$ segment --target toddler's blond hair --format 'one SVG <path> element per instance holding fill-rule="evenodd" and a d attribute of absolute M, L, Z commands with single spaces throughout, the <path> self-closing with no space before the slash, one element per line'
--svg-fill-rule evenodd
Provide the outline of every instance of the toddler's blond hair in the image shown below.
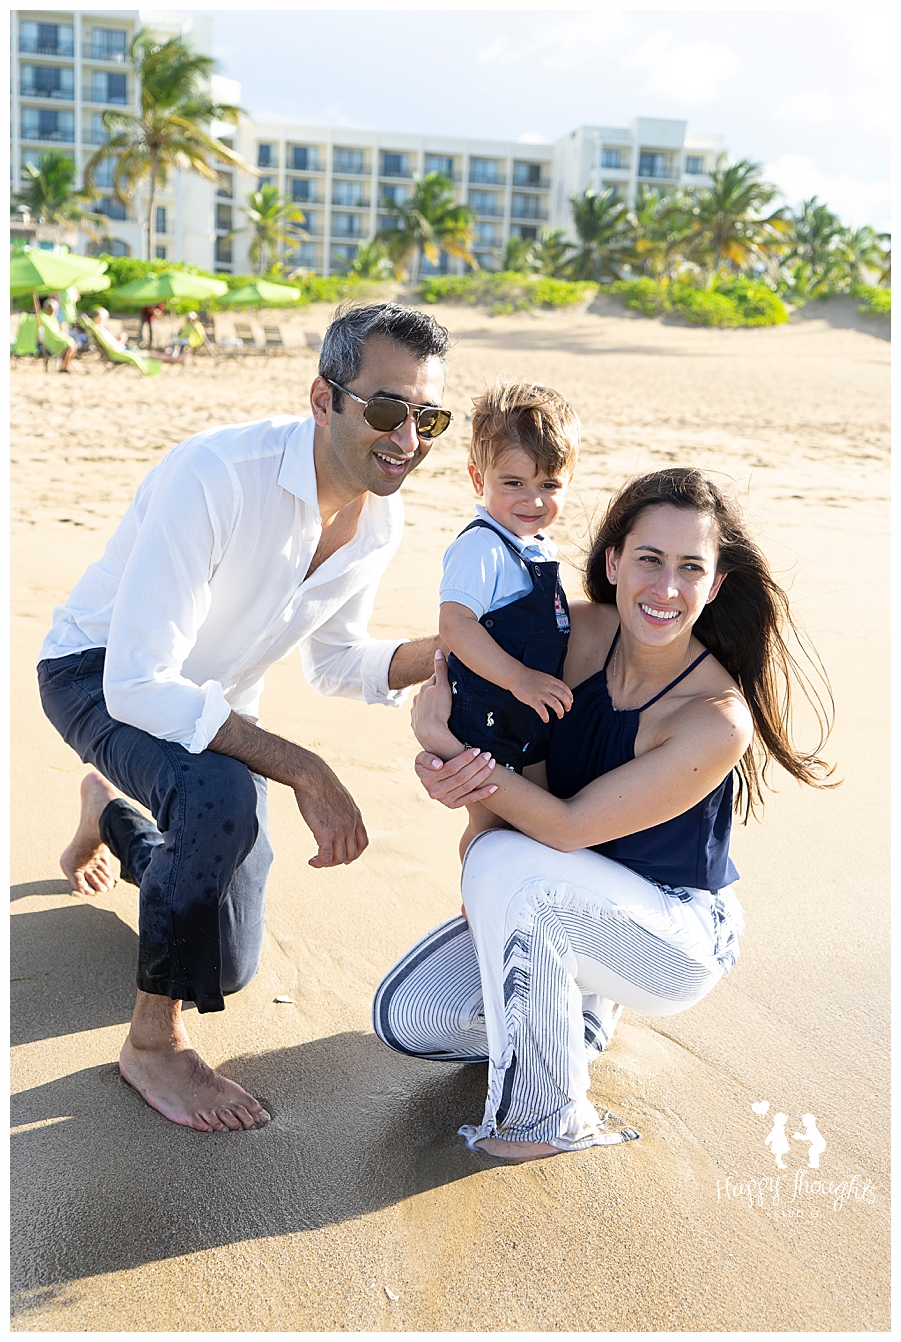
<path fill-rule="evenodd" d="M 510 448 L 520 447 L 531 457 L 537 468 L 551 475 L 573 475 L 580 438 L 580 424 L 574 409 L 558 392 L 542 385 L 523 381 L 493 385 L 473 401 L 472 436 L 469 461 L 481 472 L 493 464 Z"/>

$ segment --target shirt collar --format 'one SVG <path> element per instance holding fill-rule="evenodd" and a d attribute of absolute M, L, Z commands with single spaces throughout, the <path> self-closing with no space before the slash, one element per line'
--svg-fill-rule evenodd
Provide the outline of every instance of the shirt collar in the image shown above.
<path fill-rule="evenodd" d="M 314 456 L 314 441 L 315 421 L 312 415 L 305 419 L 296 421 L 288 430 L 282 462 L 278 476 L 279 485 L 301 499 L 311 507 L 318 519 L 319 508 Z"/>

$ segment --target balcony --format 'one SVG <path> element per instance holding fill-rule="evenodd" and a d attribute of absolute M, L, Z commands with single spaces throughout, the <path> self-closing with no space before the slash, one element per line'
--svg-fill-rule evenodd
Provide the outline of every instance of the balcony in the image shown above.
<path fill-rule="evenodd" d="M 487 218 L 503 218 L 504 214 L 503 208 L 497 206 L 491 207 L 481 206 L 470 202 L 470 206 L 477 216 Z"/>
<path fill-rule="evenodd" d="M 332 169 L 335 174 L 341 176 L 369 176 L 371 171 L 362 158 L 342 156 L 341 151 L 336 151 L 333 160 Z"/>
<path fill-rule="evenodd" d="M 397 165 L 390 167 L 384 163 L 380 174 L 381 178 L 408 180 L 413 180 L 413 169 L 409 166 Z"/>
<path fill-rule="evenodd" d="M 332 205 L 340 209 L 369 209 L 371 205 L 371 200 L 363 199 L 348 200 L 340 198 L 333 193 L 331 201 Z M 297 203 L 303 203 L 301 200 Z"/>
<path fill-rule="evenodd" d="M 539 191 L 546 191 L 550 190 L 551 183 L 549 178 L 544 177 L 540 177 L 534 180 L 521 180 L 518 176 L 514 174 L 513 181 L 513 187 L 517 190 L 525 189 Z"/>
<path fill-rule="evenodd" d="M 522 207 L 514 207 L 511 213 L 511 219 L 519 221 L 545 221 L 549 219 L 549 214 L 547 210 L 537 209 L 525 209 Z"/>
<path fill-rule="evenodd" d="M 27 142 L 45 142 L 74 144 L 75 140 L 74 128 L 51 128 L 35 126 L 28 127 L 22 126 L 21 139 Z"/>
<path fill-rule="evenodd" d="M 74 40 L 53 41 L 20 35 L 19 44 L 19 52 L 25 54 L 32 54 L 71 59 L 74 55 Z"/>
<path fill-rule="evenodd" d="M 81 140 L 82 144 L 88 145 L 99 146 L 105 144 L 111 137 L 111 133 L 104 129 L 96 128 L 97 129 L 85 130 L 82 133 Z"/>
<path fill-rule="evenodd" d="M 114 64 L 120 66 L 129 63 L 127 50 L 118 49 L 107 44 L 87 41 L 82 44 L 82 54 L 84 58 L 90 61 Z"/>
<path fill-rule="evenodd" d="M 20 96 L 38 99 L 49 99 L 74 102 L 74 89 L 71 85 L 66 87 L 49 86 L 23 80 L 20 83 Z"/>
<path fill-rule="evenodd" d="M 83 87 L 82 93 L 83 101 L 97 105 L 127 106 L 129 102 L 127 86 L 124 90 L 112 89 L 107 88 L 104 92 L 103 86 L 91 84 Z"/>
<path fill-rule="evenodd" d="M 638 178 L 655 180 L 664 179 L 675 180 L 678 171 L 675 165 L 667 161 L 666 155 L 658 153 L 641 152 L 639 159 Z"/>

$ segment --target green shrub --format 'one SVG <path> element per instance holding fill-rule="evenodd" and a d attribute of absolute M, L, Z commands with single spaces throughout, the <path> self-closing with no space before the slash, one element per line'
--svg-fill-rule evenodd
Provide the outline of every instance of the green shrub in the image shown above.
<path fill-rule="evenodd" d="M 499 315 L 539 308 L 567 308 L 587 302 L 596 294 L 599 285 L 593 283 L 564 281 L 528 273 L 506 272 L 479 272 L 462 276 L 434 276 L 421 281 L 417 293 L 418 298 L 426 303 L 457 302 L 469 305 L 487 305 L 492 314 Z"/>
<path fill-rule="evenodd" d="M 622 293 L 626 307 L 649 316 L 658 316 L 668 312 L 676 312 L 696 324 L 724 327 L 767 326 L 784 323 L 788 320 L 788 312 L 779 297 L 763 283 L 743 276 L 720 276 L 713 286 L 705 287 L 683 280 L 657 280 L 647 277 L 615 282 L 605 287 L 604 292 Z"/>
<path fill-rule="evenodd" d="M 891 317 L 891 291 L 889 287 L 867 285 L 862 283 L 857 283 L 851 287 L 851 293 L 854 297 L 864 300 L 857 310 L 863 315 Z"/>

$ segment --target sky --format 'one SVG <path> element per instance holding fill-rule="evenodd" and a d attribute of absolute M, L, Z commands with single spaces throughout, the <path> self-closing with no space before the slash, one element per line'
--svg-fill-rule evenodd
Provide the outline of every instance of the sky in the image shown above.
<path fill-rule="evenodd" d="M 297 9 L 251 11 L 217 5 L 213 25 L 214 49 L 222 74 L 242 83 L 241 104 L 255 115 L 326 125 L 548 143 L 581 124 L 623 125 L 636 115 L 686 119 L 691 131 L 723 135 L 730 156 L 758 161 L 791 206 L 815 194 L 850 224 L 889 228 L 889 12 L 869 9 L 639 10 L 599 6 L 583 10 L 499 9 Z"/>

